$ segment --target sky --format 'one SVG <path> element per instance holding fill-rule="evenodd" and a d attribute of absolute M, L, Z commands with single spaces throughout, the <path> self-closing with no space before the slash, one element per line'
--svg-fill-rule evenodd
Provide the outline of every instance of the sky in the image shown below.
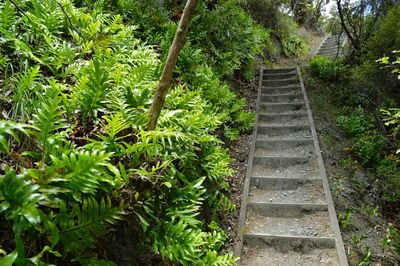
<path fill-rule="evenodd" d="M 333 7 L 334 10 L 336 6 L 336 1 L 332 0 L 325 6 L 325 10 L 324 14 L 325 16 L 329 16 L 330 15 L 330 11 Z"/>

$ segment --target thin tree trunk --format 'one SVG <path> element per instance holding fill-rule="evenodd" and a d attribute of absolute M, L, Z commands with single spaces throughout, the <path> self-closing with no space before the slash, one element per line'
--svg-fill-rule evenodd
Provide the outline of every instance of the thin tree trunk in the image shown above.
<path fill-rule="evenodd" d="M 343 30 L 346 32 L 347 36 L 352 44 L 354 48 L 358 53 L 359 46 L 357 42 L 355 40 L 353 36 L 350 32 L 345 22 L 345 20 L 342 7 L 341 0 L 337 0 L 337 6 L 340 19 Z"/>
<path fill-rule="evenodd" d="M 198 0 L 188 0 L 179 23 L 174 39 L 169 51 L 168 57 L 158 84 L 156 93 L 153 100 L 149 114 L 148 130 L 154 130 L 156 126 L 161 110 L 164 106 L 165 98 L 171 83 L 174 68 L 175 68 L 180 50 L 182 49 L 186 42 L 187 34 L 189 25 L 197 5 Z"/>

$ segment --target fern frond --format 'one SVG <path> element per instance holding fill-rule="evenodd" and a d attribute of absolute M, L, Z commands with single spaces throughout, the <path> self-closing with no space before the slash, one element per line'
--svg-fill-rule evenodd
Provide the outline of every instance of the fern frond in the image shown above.
<path fill-rule="evenodd" d="M 37 193 L 39 186 L 33 184 L 29 181 L 25 181 L 25 174 L 17 174 L 13 169 L 8 169 L 4 176 L 0 176 L 0 213 L 5 213 L 6 218 L 13 220 L 16 223 L 21 223 L 20 218 L 25 218 L 30 224 L 34 225 L 39 223 L 41 221 L 37 204 L 42 197 L 41 194 Z"/>
<path fill-rule="evenodd" d="M 68 212 L 64 202 L 60 209 L 60 215 L 56 218 L 55 223 L 59 224 L 60 228 L 60 240 L 65 246 L 66 253 L 73 251 L 78 251 L 82 252 L 85 248 L 92 248 L 95 244 L 96 238 L 106 233 L 106 228 L 108 224 L 115 224 L 117 221 L 122 220 L 122 207 L 113 207 L 110 198 L 102 198 L 99 202 L 93 198 L 88 198 L 83 200 L 82 205 L 74 204 L 71 212 Z"/>
<path fill-rule="evenodd" d="M 7 135 L 11 136 L 14 139 L 19 142 L 19 138 L 16 132 L 15 131 L 17 130 L 21 132 L 26 133 L 25 126 L 24 124 L 14 123 L 16 122 L 0 120 L 0 152 L 4 152 L 9 153 L 10 150 L 8 142 L 8 138 L 5 136 Z"/>
<path fill-rule="evenodd" d="M 91 118 L 96 117 L 99 110 L 103 110 L 103 103 L 110 88 L 111 78 L 109 73 L 109 69 L 105 66 L 105 62 L 103 62 L 98 58 L 95 57 L 88 66 L 82 69 L 83 75 L 80 79 L 76 94 L 78 95 L 73 95 L 72 99 L 77 99 L 79 106 L 83 116 L 82 119 L 86 122 Z"/>
<path fill-rule="evenodd" d="M 106 191 L 110 191 L 110 187 L 114 187 L 118 185 L 120 176 L 117 168 L 108 162 L 112 154 L 97 150 L 89 151 L 82 151 L 78 152 L 74 151 L 69 154 L 62 154 L 61 159 L 57 158 L 54 156 L 50 156 L 53 163 L 53 167 L 64 171 L 63 180 L 65 182 L 62 186 L 72 191 L 72 195 L 77 202 L 81 202 L 83 194 L 93 195 L 93 196 L 97 194 L 99 189 Z M 114 176 L 110 174 L 111 171 L 114 175 Z"/>
<path fill-rule="evenodd" d="M 11 1 L 7 0 L 0 5 L 0 28 L 2 28 L 6 30 L 13 31 L 14 28 L 17 20 L 17 18 L 14 6 L 11 3 Z"/>
<path fill-rule="evenodd" d="M 67 127 L 63 114 L 65 113 L 65 109 L 63 108 L 61 99 L 57 96 L 49 98 L 41 103 L 41 107 L 39 108 L 38 113 L 33 115 L 34 119 L 31 123 L 32 128 L 36 130 L 32 132 L 37 138 L 42 149 L 45 154 L 51 148 L 52 140 L 60 135 L 53 134 L 56 132 Z"/>
<path fill-rule="evenodd" d="M 104 133 L 105 134 L 99 134 L 95 135 L 97 136 L 104 141 L 113 142 L 117 141 L 124 138 L 128 136 L 129 135 L 120 136 L 118 137 L 119 134 L 130 127 L 129 123 L 123 118 L 121 113 L 115 113 L 102 117 L 105 121 L 100 123 L 101 128 Z"/>
<path fill-rule="evenodd" d="M 39 79 L 40 75 L 40 70 L 39 66 L 35 66 L 17 74 L 13 79 L 13 83 L 12 90 L 13 93 L 12 100 L 11 116 L 13 120 L 27 121 L 32 110 L 33 105 L 37 100 L 37 95 L 40 93 L 37 90 L 37 83 Z M 30 99 L 29 101 L 26 99 Z"/>

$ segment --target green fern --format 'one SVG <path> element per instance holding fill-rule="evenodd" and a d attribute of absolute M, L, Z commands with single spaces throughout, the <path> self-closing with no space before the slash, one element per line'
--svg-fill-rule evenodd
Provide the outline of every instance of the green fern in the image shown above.
<path fill-rule="evenodd" d="M 63 116 L 65 112 L 64 108 L 62 107 L 61 100 L 58 96 L 48 99 L 42 103 L 37 113 L 33 115 L 34 119 L 31 123 L 33 129 L 36 129 L 32 133 L 37 139 L 44 156 L 51 153 L 51 149 L 56 139 L 62 136 L 54 134 L 58 131 L 67 127 L 67 125 Z"/>
<path fill-rule="evenodd" d="M 24 173 L 17 175 L 15 171 L 7 168 L 5 175 L 0 177 L 0 213 L 4 213 L 5 217 L 13 222 L 13 230 L 15 243 L 18 254 L 17 265 L 20 265 L 25 259 L 25 249 L 22 237 L 23 232 L 30 227 L 39 224 L 41 220 L 40 216 L 40 212 L 38 208 L 38 202 L 43 198 L 38 192 L 39 186 L 33 185 L 30 181 L 26 181 Z"/>
<path fill-rule="evenodd" d="M 82 69 L 82 75 L 79 81 L 76 94 L 72 98 L 77 100 L 79 109 L 81 110 L 83 123 L 87 123 L 91 119 L 97 117 L 98 111 L 105 111 L 103 108 L 103 104 L 105 101 L 106 96 L 109 91 L 111 83 L 111 78 L 105 61 L 95 57 L 88 66 Z"/>
<path fill-rule="evenodd" d="M 16 24 L 17 18 L 16 13 L 12 4 L 11 1 L 7 0 L 0 5 L 0 28 L 8 30 L 13 29 L 14 29 Z"/>
<path fill-rule="evenodd" d="M 115 224 L 117 221 L 122 220 L 122 207 L 113 207 L 110 198 L 102 198 L 99 202 L 93 198 L 88 198 L 83 200 L 82 205 L 74 204 L 72 210 L 69 212 L 64 202 L 61 203 L 60 209 L 60 213 L 55 220 L 54 223 L 59 225 L 60 229 L 59 234 L 60 240 L 63 244 L 65 248 L 65 254 L 72 252 L 82 253 L 87 248 L 93 248 L 95 244 L 96 238 L 106 233 L 106 228 L 108 224 Z"/>
<path fill-rule="evenodd" d="M 8 135 L 12 137 L 17 141 L 19 141 L 19 139 L 18 135 L 16 132 L 16 130 L 26 134 L 25 125 L 9 121 L 0 120 L 0 152 L 4 152 L 9 153 L 10 149 L 7 136 Z"/>
<path fill-rule="evenodd" d="M 17 74 L 13 78 L 12 93 L 13 91 L 12 101 L 11 116 L 13 120 L 20 120 L 23 122 L 29 120 L 31 114 L 34 108 L 37 103 L 37 99 L 39 92 L 38 81 L 40 77 L 40 70 L 39 66 L 35 66 Z"/>
<path fill-rule="evenodd" d="M 111 153 L 106 153 L 103 151 L 96 150 L 90 151 L 81 150 L 80 152 L 74 151 L 69 154 L 62 154 L 60 158 L 50 155 L 53 165 L 51 166 L 64 173 L 59 180 L 64 182 L 63 187 L 70 190 L 74 199 L 79 202 L 82 202 L 82 198 L 85 194 L 94 196 L 99 193 L 100 189 L 110 193 L 110 188 L 117 187 L 121 181 L 118 169 L 109 162 L 110 161 Z M 111 175 L 112 172 L 115 176 Z"/>

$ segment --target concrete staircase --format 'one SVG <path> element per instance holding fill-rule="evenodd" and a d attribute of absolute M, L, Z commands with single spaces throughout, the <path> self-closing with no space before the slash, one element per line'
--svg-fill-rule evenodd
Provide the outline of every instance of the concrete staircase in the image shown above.
<path fill-rule="evenodd" d="M 239 229 L 241 240 L 236 249 L 237 255 L 241 257 L 238 265 L 295 266 L 334 265 L 347 266 L 347 261 L 322 159 L 312 116 L 303 83 L 298 68 L 288 69 L 262 69 L 260 74 L 256 121 L 253 136 L 253 141 L 250 151 L 247 176 L 245 182 L 244 193 L 240 216 Z"/>
<path fill-rule="evenodd" d="M 328 36 L 324 41 L 317 51 L 316 55 L 334 58 L 337 56 L 341 56 L 340 55 L 342 51 L 342 48 L 347 38 L 345 34 L 343 34 L 339 37 L 340 36 Z"/>

